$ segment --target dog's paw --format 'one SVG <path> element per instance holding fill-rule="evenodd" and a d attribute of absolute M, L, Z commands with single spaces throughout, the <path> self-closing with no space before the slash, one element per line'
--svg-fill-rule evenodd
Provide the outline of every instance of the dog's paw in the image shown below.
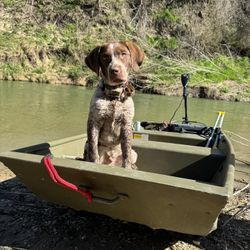
<path fill-rule="evenodd" d="M 137 170 L 138 169 L 136 165 L 134 164 L 128 164 L 128 165 L 124 167 L 127 169 Z"/>
<path fill-rule="evenodd" d="M 90 158 L 86 161 L 92 162 L 98 164 L 100 164 L 99 156 L 98 158 L 94 157 L 92 158 Z"/>
<path fill-rule="evenodd" d="M 93 161 L 93 162 L 97 164 L 101 164 L 100 160 L 98 159 L 100 158 L 98 158 Z"/>

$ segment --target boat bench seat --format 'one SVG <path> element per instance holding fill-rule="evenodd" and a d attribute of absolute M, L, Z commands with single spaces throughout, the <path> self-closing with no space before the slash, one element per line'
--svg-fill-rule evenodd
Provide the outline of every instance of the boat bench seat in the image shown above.
<path fill-rule="evenodd" d="M 197 180 L 206 182 L 210 181 L 214 175 L 220 168 L 224 159 L 226 157 L 224 153 L 217 149 L 213 149 L 205 147 L 196 146 L 162 142 L 150 141 L 138 141 L 133 141 L 133 149 L 137 152 L 138 156 L 137 165 L 139 170 L 174 176 L 179 177 Z"/>

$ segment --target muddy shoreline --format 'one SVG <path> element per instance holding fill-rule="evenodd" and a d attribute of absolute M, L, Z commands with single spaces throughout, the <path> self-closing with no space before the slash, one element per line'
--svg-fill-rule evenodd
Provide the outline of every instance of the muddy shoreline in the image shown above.
<path fill-rule="evenodd" d="M 245 102 L 250 102 L 250 95 L 245 94 L 249 91 L 249 84 L 239 84 L 229 81 L 217 84 L 193 85 L 188 86 L 188 96 L 194 98 L 199 98 L 215 100 L 222 100 L 236 102 L 242 101 Z M 153 85 L 149 83 L 148 79 L 143 77 L 138 78 L 130 80 L 136 91 L 148 94 L 152 94 L 170 96 L 182 96 L 183 92 L 183 89 L 180 83 L 161 85 Z M 27 78 L 23 76 L 9 79 L 4 79 L 0 80 L 1 81 L 7 81 L 28 82 L 44 84 L 65 85 L 69 85 L 87 87 L 92 88 L 96 86 L 97 82 L 90 79 L 80 78 L 75 81 L 73 81 L 65 76 L 54 76 L 49 80 L 44 81 L 42 77 L 37 77 Z"/>
<path fill-rule="evenodd" d="M 193 85 L 192 83 L 188 85 L 188 96 L 194 98 L 200 98 L 216 100 L 221 100 L 237 102 L 241 101 L 246 102 L 250 102 L 250 95 L 247 94 L 249 90 L 249 84 L 238 84 L 234 82 L 230 81 L 226 81 L 221 83 L 199 84 Z M 171 96 L 182 96 L 183 92 L 183 88 L 180 82 L 171 84 L 153 85 L 148 83 L 147 79 L 136 79 L 132 80 L 136 90 L 140 91 L 144 93 Z"/>

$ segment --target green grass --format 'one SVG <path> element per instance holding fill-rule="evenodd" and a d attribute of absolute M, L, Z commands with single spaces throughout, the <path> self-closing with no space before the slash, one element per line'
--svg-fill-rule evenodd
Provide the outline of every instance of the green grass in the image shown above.
<path fill-rule="evenodd" d="M 23 0 L 2 0 L 2 2 L 5 8 L 12 7 L 13 7 L 17 4 L 19 3 L 20 4 L 21 3 L 22 4 L 26 2 Z"/>
<path fill-rule="evenodd" d="M 198 67 L 194 71 L 194 81 L 197 82 L 204 81 L 202 80 L 206 79 L 210 82 L 216 83 L 229 80 L 230 81 L 234 81 L 238 83 L 245 83 L 249 82 L 250 78 L 249 74 L 250 64 L 250 60 L 247 58 L 238 57 L 238 58 L 227 57 L 223 55 L 221 55 L 215 58 L 191 62 Z"/>
<path fill-rule="evenodd" d="M 23 69 L 22 69 L 21 65 L 12 63 L 5 63 L 0 66 L 0 70 L 2 73 L 4 78 L 8 79 L 10 77 L 14 78 L 19 74 L 21 74 Z"/>
<path fill-rule="evenodd" d="M 78 80 L 78 79 L 84 75 L 83 72 L 82 68 L 78 66 L 74 66 L 76 67 L 71 67 L 69 68 L 67 74 L 68 72 L 68 77 L 74 82 Z"/>
<path fill-rule="evenodd" d="M 16 33 L 12 31 L 7 31 L 9 32 L 1 32 L 0 35 L 0 51 L 7 51 L 9 52 L 17 50 L 20 46 L 21 40 L 20 42 L 20 38 L 16 35 Z"/>
<path fill-rule="evenodd" d="M 172 10 L 165 8 L 167 9 L 163 9 L 162 11 L 155 14 L 155 19 L 158 21 L 168 21 L 174 23 L 176 23 L 180 18 L 174 14 Z"/>
<path fill-rule="evenodd" d="M 150 45 L 157 49 L 163 50 L 172 49 L 176 49 L 178 47 L 178 43 L 176 38 L 174 37 L 165 37 L 157 35 L 151 35 L 147 34 L 147 41 L 149 44 Z"/>
<path fill-rule="evenodd" d="M 220 93 L 225 93 L 223 94 L 229 93 L 229 91 L 228 87 L 223 87 L 219 89 Z"/>
<path fill-rule="evenodd" d="M 42 67 L 39 67 L 32 69 L 31 73 L 38 74 L 42 74 L 46 72 L 46 70 Z"/>
<path fill-rule="evenodd" d="M 238 84 L 246 83 L 250 84 L 250 62 L 249 58 L 243 57 L 239 57 L 235 58 L 231 57 L 227 57 L 223 55 L 220 55 L 214 58 L 208 58 L 200 60 L 180 60 L 167 57 L 156 58 L 150 58 L 150 60 L 145 67 L 147 72 L 150 69 L 153 74 L 154 82 L 170 84 L 179 81 L 180 75 L 184 73 L 189 73 L 191 77 L 190 81 L 192 85 L 201 84 L 218 83 L 226 81 L 232 81 Z"/>

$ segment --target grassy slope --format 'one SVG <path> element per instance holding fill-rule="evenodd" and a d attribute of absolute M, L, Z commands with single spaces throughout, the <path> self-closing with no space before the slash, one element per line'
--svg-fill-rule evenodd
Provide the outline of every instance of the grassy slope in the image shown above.
<path fill-rule="evenodd" d="M 99 1 L 65 0 L 60 1 L 40 0 L 33 1 L 33 5 L 24 0 L 3 0 L 0 4 L 0 13 L 3 18 L 0 22 L 0 79 L 24 80 L 53 83 L 83 84 L 96 78 L 83 64 L 84 56 L 98 44 L 112 40 L 135 40 L 145 51 L 147 56 L 141 71 L 141 76 L 135 76 L 141 86 L 147 84 L 156 88 L 160 86 L 168 86 L 172 87 L 179 82 L 180 73 L 189 72 L 191 76 L 191 84 L 195 86 L 205 85 L 218 87 L 217 95 L 233 95 L 233 99 L 247 99 L 250 95 L 249 90 L 250 76 L 249 72 L 250 66 L 249 58 L 233 55 L 220 48 L 213 39 L 204 38 L 204 34 L 208 34 L 208 30 L 205 30 L 203 36 L 196 37 L 196 32 L 191 29 L 196 22 L 192 22 L 192 18 L 180 14 L 188 7 L 184 4 L 167 7 L 160 1 L 154 1 L 154 3 L 141 5 L 135 1 L 114 0 L 110 1 Z M 205 16 L 206 6 L 199 5 L 202 9 Z M 232 94 L 230 89 L 237 89 Z M 227 41 L 235 44 L 232 39 Z M 223 40 L 230 36 L 226 34 Z M 196 41 L 191 41 L 195 37 Z"/>

